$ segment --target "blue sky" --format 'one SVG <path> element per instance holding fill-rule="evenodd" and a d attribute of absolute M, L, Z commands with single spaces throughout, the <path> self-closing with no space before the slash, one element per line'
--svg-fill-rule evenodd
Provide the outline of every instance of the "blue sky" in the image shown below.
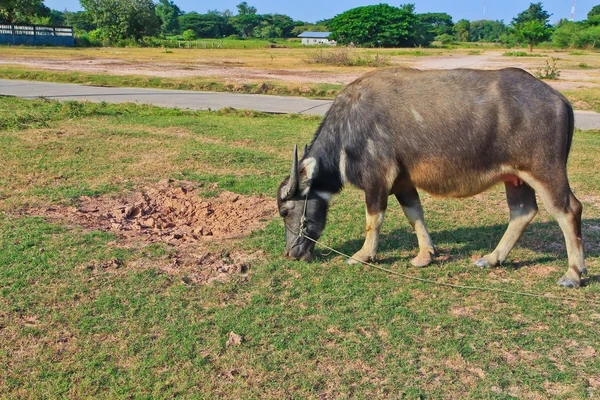
<path fill-rule="evenodd" d="M 527 0 L 407 0 L 398 2 L 387 1 L 389 5 L 398 5 L 406 3 L 415 3 L 417 13 L 434 12 L 445 12 L 451 15 L 456 23 L 459 19 L 478 20 L 483 18 L 484 1 L 486 5 L 485 19 L 501 19 L 508 23 L 520 12 L 526 9 L 531 1 Z M 385 3 L 386 1 L 344 0 L 246 0 L 249 4 L 256 7 L 261 14 L 272 13 L 279 13 L 286 14 L 297 20 L 301 20 L 311 22 L 332 17 L 348 9 L 360 6 Z M 202 1 L 186 0 L 174 0 L 176 4 L 183 10 L 187 12 L 192 11 L 203 13 L 210 9 L 237 11 L 236 6 L 241 0 Z M 552 24 L 562 18 L 569 18 L 572 4 L 572 0 L 547 0 L 542 2 L 546 10 L 552 14 L 551 20 Z M 45 4 L 50 8 L 73 11 L 82 10 L 78 0 L 46 0 Z M 600 4 L 600 0 L 577 0 L 575 15 L 576 20 L 585 19 L 587 14 L 594 5 Z"/>

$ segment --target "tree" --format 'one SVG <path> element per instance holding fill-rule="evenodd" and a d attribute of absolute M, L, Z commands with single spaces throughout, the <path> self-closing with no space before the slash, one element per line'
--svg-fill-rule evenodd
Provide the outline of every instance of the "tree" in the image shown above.
<path fill-rule="evenodd" d="M 76 30 L 89 32 L 90 31 L 97 29 L 97 27 L 89 13 L 85 11 L 71 12 L 66 11 L 65 14 L 65 25 L 72 26 Z"/>
<path fill-rule="evenodd" d="M 275 37 L 282 37 L 287 38 L 293 36 L 292 32 L 295 26 L 294 20 L 290 17 L 286 15 L 280 14 L 268 14 L 262 16 L 269 24 L 274 26 L 275 30 L 278 30 L 282 31 Z"/>
<path fill-rule="evenodd" d="M 454 31 L 458 40 L 464 42 L 465 42 L 469 41 L 470 29 L 470 21 L 469 21 L 465 19 L 460 19 L 454 26 Z"/>
<path fill-rule="evenodd" d="M 305 23 L 301 21 L 296 21 L 293 30 L 292 28 L 291 36 L 295 37 L 306 31 L 315 32 L 328 32 L 329 28 L 325 25 L 317 24 Z"/>
<path fill-rule="evenodd" d="M 249 6 L 247 2 L 245 1 L 241 3 L 240 3 L 236 6 L 238 10 L 238 15 L 248 15 L 257 14 L 257 8 L 253 6 Z"/>
<path fill-rule="evenodd" d="M 578 44 L 582 47 L 587 47 L 596 48 L 600 47 L 600 25 L 595 25 L 597 26 L 592 26 L 588 27 L 581 31 L 579 37 Z"/>
<path fill-rule="evenodd" d="M 193 30 L 198 38 L 217 38 L 233 34 L 235 30 L 229 22 L 228 18 L 218 11 L 210 11 L 206 14 L 201 14 L 194 12 L 187 13 L 179 17 L 179 22 L 181 30 Z"/>
<path fill-rule="evenodd" d="M 137 40 L 145 36 L 155 36 L 159 31 L 161 23 L 155 11 L 155 6 L 152 0 L 80 0 L 81 5 L 89 14 L 94 22 L 110 42 L 115 42 L 127 38 L 132 38 Z"/>
<path fill-rule="evenodd" d="M 552 29 L 547 27 L 544 23 L 537 20 L 531 20 L 518 25 L 515 31 L 516 36 L 523 42 L 527 44 L 530 52 L 533 52 L 533 47 L 537 44 L 546 41 L 551 37 L 552 33 Z"/>
<path fill-rule="evenodd" d="M 567 47 L 570 48 L 595 48 L 600 46 L 600 25 L 590 25 L 587 21 L 577 22 L 562 20 L 557 25 L 552 36 L 552 41 L 553 45 L 563 48 Z"/>
<path fill-rule="evenodd" d="M 385 4 L 357 7 L 335 16 L 329 24 L 332 33 L 331 38 L 342 44 L 353 43 L 357 45 L 371 47 L 396 47 L 405 45 L 414 44 L 416 28 L 419 22 L 418 18 L 414 12 L 414 6 L 409 5 L 398 8 Z"/>
<path fill-rule="evenodd" d="M 161 33 L 165 35 L 170 35 L 179 33 L 180 29 L 178 17 L 183 14 L 177 5 L 176 6 L 172 0 L 160 0 L 156 5 L 156 15 L 160 18 L 161 22 Z"/>
<path fill-rule="evenodd" d="M 452 32 L 453 25 L 452 17 L 445 13 L 426 13 L 417 15 L 419 22 L 416 27 L 415 36 L 415 43 L 419 45 L 427 45 L 437 38 L 441 36 Z"/>
<path fill-rule="evenodd" d="M 583 28 L 583 24 L 562 19 L 560 20 L 555 29 L 552 36 L 552 41 L 553 45 L 563 48 L 572 48 L 577 47 L 578 38 L 580 33 Z"/>
<path fill-rule="evenodd" d="M 501 37 L 509 32 L 508 28 L 503 21 L 499 20 L 494 21 L 490 20 L 480 20 L 470 22 L 469 37 L 469 41 L 474 42 L 501 42 Z"/>
<path fill-rule="evenodd" d="M 55 26 L 61 26 L 65 25 L 66 19 L 66 14 L 57 10 L 50 10 L 49 16 L 49 21 L 50 25 Z"/>
<path fill-rule="evenodd" d="M 259 25 L 255 29 L 252 36 L 265 39 L 272 39 L 283 36 L 282 30 L 274 25 L 270 24 L 264 21 Z"/>
<path fill-rule="evenodd" d="M 596 5 L 589 11 L 587 15 L 587 19 L 586 23 L 589 25 L 595 26 L 600 25 L 600 5 Z"/>
<path fill-rule="evenodd" d="M 449 14 L 445 13 L 424 13 L 422 14 L 418 14 L 419 20 L 423 23 L 429 25 L 431 31 L 434 36 L 438 36 L 444 34 L 451 34 L 453 29 L 454 24 L 452 18 Z"/>
<path fill-rule="evenodd" d="M 0 22 L 9 24 L 22 23 L 32 23 L 36 17 L 50 17 L 50 9 L 43 4 L 43 0 L 0 0 Z"/>
<path fill-rule="evenodd" d="M 252 37 L 255 30 L 261 23 L 263 20 L 262 16 L 258 15 L 256 7 L 250 6 L 245 1 L 237 5 L 238 11 L 238 15 L 232 19 L 232 23 L 238 30 L 242 37 Z"/>
<path fill-rule="evenodd" d="M 539 21 L 549 25 L 548 21 L 551 15 L 543 9 L 543 6 L 541 2 L 536 3 L 531 3 L 528 9 L 518 14 L 517 17 L 513 18 L 512 25 L 516 26 L 523 23 L 533 21 Z"/>
<path fill-rule="evenodd" d="M 534 45 L 548 40 L 552 35 L 553 28 L 549 23 L 550 14 L 543 9 L 542 3 L 531 3 L 528 9 L 518 14 L 512 21 L 512 34 L 522 42 L 527 44 L 531 53 L 532 53 Z"/>

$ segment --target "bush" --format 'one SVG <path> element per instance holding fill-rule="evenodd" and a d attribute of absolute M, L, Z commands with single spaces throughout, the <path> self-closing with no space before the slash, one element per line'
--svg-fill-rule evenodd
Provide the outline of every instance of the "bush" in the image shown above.
<path fill-rule="evenodd" d="M 139 47 L 139 42 L 132 38 L 126 38 L 128 39 L 123 39 L 116 41 L 116 42 L 112 44 L 116 47 L 124 48 L 125 47 Z"/>
<path fill-rule="evenodd" d="M 105 33 L 102 29 L 98 28 L 89 32 L 88 35 L 90 41 L 99 45 L 107 43 L 107 37 Z"/>
<path fill-rule="evenodd" d="M 560 76 L 560 72 L 556 66 L 556 62 L 557 58 L 551 56 L 550 60 L 546 59 L 546 67 L 540 68 L 533 71 L 533 75 L 539 79 L 558 80 Z"/>
<path fill-rule="evenodd" d="M 156 37 L 148 36 L 146 36 L 139 40 L 139 45 L 143 47 L 162 47 L 165 41 Z"/>
<path fill-rule="evenodd" d="M 243 40 L 245 39 L 240 36 L 241 35 L 236 34 L 232 34 L 227 37 L 227 39 L 232 40 Z"/>
<path fill-rule="evenodd" d="M 455 37 L 449 34 L 443 34 L 436 37 L 435 40 L 441 42 L 442 46 L 443 45 L 451 44 L 455 42 Z"/>
<path fill-rule="evenodd" d="M 74 40 L 76 48 L 77 47 L 90 47 L 94 46 L 94 44 L 90 38 L 87 32 L 83 32 L 79 33 L 75 33 Z"/>
<path fill-rule="evenodd" d="M 189 41 L 195 40 L 196 38 L 196 34 L 194 30 L 190 29 L 184 31 L 182 35 L 184 40 Z"/>
<path fill-rule="evenodd" d="M 390 58 L 378 55 L 373 56 L 356 54 L 347 48 L 340 48 L 330 51 L 325 51 L 320 49 L 309 58 L 306 62 L 339 66 L 360 66 L 381 67 L 390 65 Z"/>
<path fill-rule="evenodd" d="M 531 53 L 520 51 L 514 51 L 510 52 L 507 52 L 503 54 L 503 56 L 512 57 L 542 57 L 543 55 L 541 54 Z"/>

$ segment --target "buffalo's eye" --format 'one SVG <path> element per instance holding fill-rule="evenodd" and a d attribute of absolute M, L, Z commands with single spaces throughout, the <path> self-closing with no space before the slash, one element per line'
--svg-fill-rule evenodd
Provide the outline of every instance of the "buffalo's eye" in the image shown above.
<path fill-rule="evenodd" d="M 282 210 L 280 213 L 280 215 L 284 218 L 286 218 L 288 215 L 288 210 Z"/>

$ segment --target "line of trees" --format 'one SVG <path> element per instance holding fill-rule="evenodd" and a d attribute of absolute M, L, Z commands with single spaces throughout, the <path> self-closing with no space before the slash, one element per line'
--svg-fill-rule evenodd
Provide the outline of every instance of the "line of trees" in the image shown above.
<path fill-rule="evenodd" d="M 584 21 L 574 22 L 563 19 L 554 25 L 549 24 L 551 15 L 543 7 L 541 2 L 531 4 L 508 24 L 501 20 L 488 20 L 470 21 L 462 19 L 455 23 L 447 13 L 415 13 L 414 4 L 406 4 L 398 7 L 382 4 L 354 8 L 340 14 L 329 20 L 320 21 L 314 24 L 295 20 L 285 14 L 259 14 L 257 8 L 244 1 L 237 5 L 237 12 L 210 10 L 204 14 L 183 11 L 171 0 L 119 0 L 79 0 L 84 11 L 76 12 L 62 12 L 50 9 L 44 5 L 43 0 L 0 0 L 0 23 L 27 23 L 74 26 L 77 35 L 85 42 L 114 44 L 125 41 L 129 44 L 141 43 L 149 38 L 163 38 L 176 36 L 188 40 L 199 38 L 258 38 L 270 40 L 294 37 L 305 31 L 332 31 L 331 37 L 340 43 L 368 47 L 389 47 L 428 46 L 435 42 L 446 44 L 457 42 L 490 42 L 504 44 L 508 46 L 525 45 L 530 49 L 543 42 L 550 42 L 559 47 L 600 47 L 600 5 L 593 7 Z"/>

